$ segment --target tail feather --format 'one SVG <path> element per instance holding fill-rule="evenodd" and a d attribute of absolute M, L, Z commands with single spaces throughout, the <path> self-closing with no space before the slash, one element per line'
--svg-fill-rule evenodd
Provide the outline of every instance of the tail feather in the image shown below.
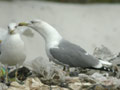
<path fill-rule="evenodd" d="M 91 67 L 90 69 L 92 69 L 104 71 L 110 72 L 114 73 L 115 76 L 118 72 L 118 69 L 114 68 L 114 66 L 103 66 L 100 68 Z"/>
<path fill-rule="evenodd" d="M 104 71 L 115 72 L 112 68 L 112 63 L 111 63 L 107 61 L 99 60 L 99 63 L 91 68 L 93 69 L 100 70 Z"/>
<path fill-rule="evenodd" d="M 102 66 L 102 67 L 97 70 L 101 70 L 104 71 L 113 72 L 114 73 L 115 72 L 110 65 L 109 67 L 106 66 Z"/>
<path fill-rule="evenodd" d="M 107 61 L 99 60 L 101 64 L 102 63 L 104 65 L 111 65 L 113 64 Z"/>
<path fill-rule="evenodd" d="M 103 71 L 112 72 L 114 74 L 112 75 L 117 75 L 118 71 L 119 73 L 118 67 L 117 67 L 113 65 L 111 65 L 113 64 L 107 61 L 99 60 L 99 63 L 97 65 L 90 68 L 91 69 L 99 70 Z"/>
<path fill-rule="evenodd" d="M 97 68 L 98 68 L 98 69 L 103 67 L 104 65 L 111 66 L 112 66 L 112 63 L 111 63 L 107 61 L 99 60 L 98 64 L 92 67 Z"/>

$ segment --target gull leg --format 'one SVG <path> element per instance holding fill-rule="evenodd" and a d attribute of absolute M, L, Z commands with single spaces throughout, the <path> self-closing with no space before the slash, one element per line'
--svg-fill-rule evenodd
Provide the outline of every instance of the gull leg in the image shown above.
<path fill-rule="evenodd" d="M 63 71 L 67 72 L 66 75 L 69 75 L 70 71 L 69 66 L 63 66 Z"/>
<path fill-rule="evenodd" d="M 70 70 L 69 71 L 69 66 L 63 66 L 63 71 L 69 72 Z"/>
<path fill-rule="evenodd" d="M 65 71 L 67 71 L 67 75 L 71 74 L 70 73 L 70 69 L 69 66 L 66 66 L 67 70 Z"/>
<path fill-rule="evenodd" d="M 64 65 L 63 67 L 63 71 L 66 71 L 66 67 Z"/>
<path fill-rule="evenodd" d="M 18 63 L 16 66 L 15 78 L 15 79 L 19 84 L 23 84 L 23 82 L 19 80 L 18 79 L 18 65 L 19 67 Z"/>
<path fill-rule="evenodd" d="M 50 82 L 50 85 L 49 90 L 52 90 L 51 83 L 51 78 L 49 82 Z"/>
<path fill-rule="evenodd" d="M 16 66 L 15 78 L 16 81 L 18 81 L 18 77 L 17 79 L 18 73 L 18 63 Z"/>
<path fill-rule="evenodd" d="M 6 75 L 5 79 L 5 83 L 8 83 L 8 72 L 7 65 L 5 65 Z"/>
<path fill-rule="evenodd" d="M 6 73 L 5 78 L 5 82 L 8 86 L 9 82 L 8 73 L 8 67 L 9 66 L 5 65 L 5 71 Z"/>

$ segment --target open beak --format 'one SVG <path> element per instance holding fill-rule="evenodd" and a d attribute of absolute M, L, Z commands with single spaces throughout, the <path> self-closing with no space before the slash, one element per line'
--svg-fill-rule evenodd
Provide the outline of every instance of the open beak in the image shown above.
<path fill-rule="evenodd" d="M 0 40 L 0 44 L 2 41 L 3 40 Z"/>
<path fill-rule="evenodd" d="M 28 26 L 30 24 L 28 23 L 22 22 L 17 25 L 19 26 Z"/>
<path fill-rule="evenodd" d="M 10 34 L 13 34 L 15 30 L 10 30 Z"/>

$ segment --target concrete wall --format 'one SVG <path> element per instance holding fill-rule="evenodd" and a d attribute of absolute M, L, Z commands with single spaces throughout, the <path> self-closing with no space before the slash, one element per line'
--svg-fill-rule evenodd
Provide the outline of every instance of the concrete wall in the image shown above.
<path fill-rule="evenodd" d="M 112 51 L 116 52 L 120 51 L 120 44 L 119 40 L 120 36 L 120 5 L 116 4 L 91 4 L 87 5 L 81 4 L 74 4 L 54 3 L 49 2 L 31 1 L 15 1 L 9 2 L 5 1 L 0 1 L 0 27 L 7 28 L 7 25 L 11 22 L 18 22 L 30 20 L 38 18 L 46 21 L 56 28 L 64 38 L 79 45 L 85 49 L 90 53 L 92 54 L 93 51 L 96 46 L 100 46 L 102 44 L 106 46 L 112 50 Z M 23 40 L 25 41 L 27 55 L 28 55 L 27 59 L 29 60 L 34 58 L 38 56 L 44 56 L 46 57 L 44 46 L 44 41 L 42 37 L 37 33 L 33 31 L 35 34 L 34 38 L 27 38 L 23 36 Z"/>

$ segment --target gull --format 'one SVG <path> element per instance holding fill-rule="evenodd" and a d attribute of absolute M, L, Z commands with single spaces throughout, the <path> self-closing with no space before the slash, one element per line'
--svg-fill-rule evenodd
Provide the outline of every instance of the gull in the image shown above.
<path fill-rule="evenodd" d="M 46 22 L 41 20 L 34 20 L 27 22 L 23 22 L 19 23 L 19 26 L 26 26 L 31 28 L 37 32 L 44 38 L 45 42 L 45 47 L 47 55 L 48 56 L 50 61 L 52 60 L 52 61 L 56 63 L 64 66 L 75 67 L 87 68 L 94 69 L 102 70 L 107 71 L 113 71 L 113 70 L 109 68 L 111 67 L 107 67 L 104 65 L 111 66 L 112 64 L 112 63 L 105 61 L 96 59 L 96 58 L 89 54 L 84 49 L 77 45 L 69 41 L 64 39 L 58 32 L 56 29 Z"/>
<path fill-rule="evenodd" d="M 22 65 L 26 58 L 26 54 L 24 48 L 24 42 L 21 38 L 21 36 L 19 32 L 18 34 L 17 28 L 18 24 L 14 23 L 10 23 L 8 26 L 8 31 L 6 31 L 2 30 L 1 30 L 0 36 L 1 35 L 3 35 L 3 38 L 2 36 L 1 39 L 3 40 L 0 40 L 1 44 L 0 42 L 0 62 L 6 66 L 16 66 L 16 80 L 17 78 L 17 70 L 20 65 Z M 3 34 L 2 33 L 2 31 L 3 31 Z M 6 69 L 7 71 L 7 68 Z"/>

